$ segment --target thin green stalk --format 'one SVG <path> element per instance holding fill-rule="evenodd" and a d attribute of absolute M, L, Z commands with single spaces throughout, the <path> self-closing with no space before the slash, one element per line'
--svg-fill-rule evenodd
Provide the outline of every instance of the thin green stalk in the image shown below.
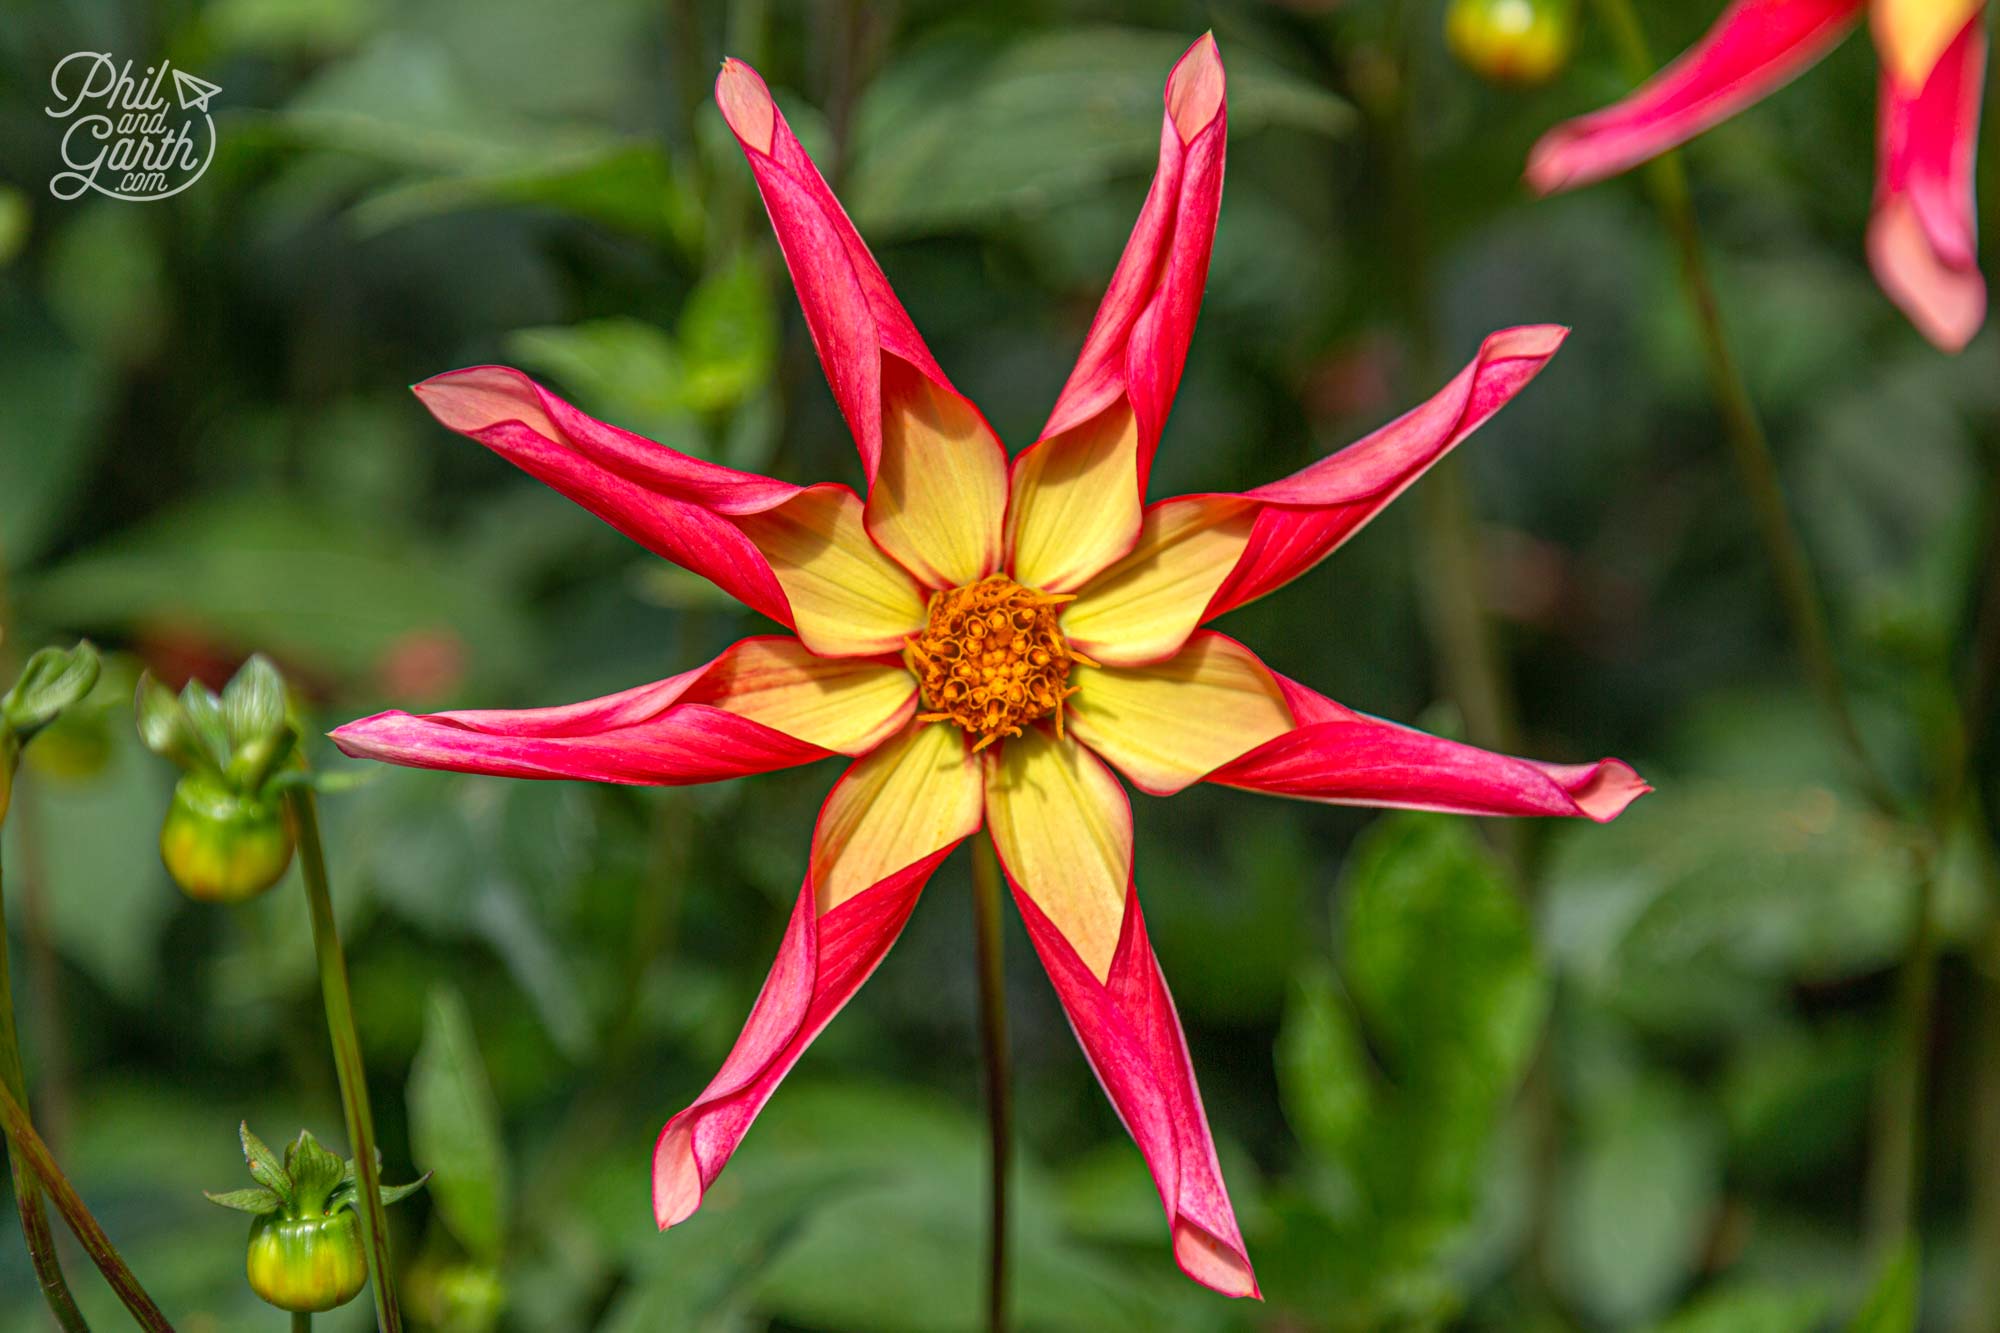
<path fill-rule="evenodd" d="M 401 1321 L 390 1258 L 386 1218 L 380 1197 L 380 1174 L 360 1043 L 355 1024 L 346 965 L 335 922 L 314 792 L 302 785 L 288 790 L 287 800 L 296 831 L 299 858 L 309 909 L 324 1003 L 350 1144 L 356 1167 L 359 1216 L 381 1333 L 400 1333 Z"/>
<path fill-rule="evenodd" d="M 27 1172 L 54 1206 L 140 1327 L 152 1333 L 173 1333 L 171 1324 L 138 1282 L 102 1229 L 56 1165 L 21 1103 L 5 1085 L 0 1083 L 0 1129 L 4 1129 L 12 1160 Z"/>
<path fill-rule="evenodd" d="M 294 1312 L 291 1317 L 291 1325 L 292 1333 L 310 1333 L 312 1321 L 310 1312 Z"/>
<path fill-rule="evenodd" d="M 987 1318 L 988 1333 L 1003 1333 L 1007 1326 L 1008 1278 L 1008 1195 L 1011 1149 L 1011 1076 L 1005 1005 L 1000 877 L 996 856 L 989 835 L 981 833 L 973 850 L 973 900 L 985 1089 L 989 1121 L 990 1156 Z"/>
<path fill-rule="evenodd" d="M 1872 759 L 1861 736 L 1833 646 L 1816 575 L 1787 504 L 1776 459 L 1726 331 L 1705 255 L 1686 171 L 1678 153 L 1668 151 L 1646 168 L 1647 191 L 1676 249 L 1684 292 L 1703 347 L 1704 358 L 1732 456 L 1789 621 L 1793 642 L 1810 685 L 1834 727 L 1854 776 L 1871 802 L 1890 817 L 1901 814 L 1900 803 Z M 1655 68 L 1631 0 L 1597 0 L 1599 13 L 1613 33 L 1632 78 L 1643 81 Z"/>
<path fill-rule="evenodd" d="M 66 1282 L 38 1184 L 24 1163 L 22 1154 L 14 1148 L 9 1134 L 10 1170 L 16 1207 L 37 1283 L 59 1326 L 67 1333 L 87 1333 L 88 1327 Z M 28 1101 L 12 1003 L 3 894 L 0 890 L 0 1084 L 19 1106 L 25 1107 Z"/>

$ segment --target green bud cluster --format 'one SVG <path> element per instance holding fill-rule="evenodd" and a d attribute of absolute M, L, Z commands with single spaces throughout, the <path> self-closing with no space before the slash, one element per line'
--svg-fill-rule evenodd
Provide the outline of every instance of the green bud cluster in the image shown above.
<path fill-rule="evenodd" d="M 295 753 L 297 734 L 287 718 L 284 681 L 269 660 L 259 655 L 250 658 L 218 695 L 199 681 L 190 681 L 178 696 L 147 675 L 140 680 L 135 704 L 140 735 L 147 746 L 182 769 L 160 836 L 161 858 L 177 884 L 190 896 L 203 901 L 241 902 L 265 891 L 283 875 L 293 855 L 293 836 L 283 810 L 283 789 L 290 775 L 284 765 Z"/>
<path fill-rule="evenodd" d="M 367 1272 L 357 1213 L 358 1177 L 354 1161 L 337 1158 L 304 1129 L 287 1147 L 282 1161 L 245 1123 L 239 1129 L 246 1163 L 256 1186 L 205 1195 L 218 1205 L 252 1215 L 245 1272 L 254 1292 L 269 1304 L 288 1311 L 308 1313 L 334 1309 L 354 1299 L 366 1282 Z M 390 1205 L 423 1188 L 429 1173 L 411 1184 L 380 1188 L 381 1203 Z"/>
<path fill-rule="evenodd" d="M 91 692 L 98 679 L 102 665 L 95 647 L 85 640 L 71 649 L 45 648 L 32 655 L 19 678 L 0 699 L 0 821 L 4 821 L 11 801 L 13 777 L 26 743 Z"/>

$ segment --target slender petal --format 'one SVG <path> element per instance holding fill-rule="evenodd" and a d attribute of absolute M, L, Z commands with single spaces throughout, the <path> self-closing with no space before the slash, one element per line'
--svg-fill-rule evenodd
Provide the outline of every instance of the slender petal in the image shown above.
<path fill-rule="evenodd" d="M 1874 0 L 1870 6 L 1870 26 L 1885 74 L 1913 94 L 1929 80 L 1933 70 L 1970 23 L 1978 18 L 1986 0 Z"/>
<path fill-rule="evenodd" d="M 542 709 L 462 711 L 425 715 L 387 712 L 346 724 L 330 735 L 346 754 L 410 766 L 529 778 L 558 778 L 633 784 L 678 785 L 726 779 L 810 762 L 837 753 L 865 755 L 903 726 L 915 711 L 915 686 L 907 671 L 893 661 L 818 658 L 789 638 L 774 636 L 741 640 L 708 664 L 672 678 L 584 703 Z"/>
<path fill-rule="evenodd" d="M 744 62 L 729 59 L 717 79 L 716 98 L 751 167 L 791 275 L 830 386 L 855 439 L 869 484 L 867 530 L 917 577 L 933 588 L 971 582 L 998 567 L 1001 558 L 1007 471 L 1006 453 L 978 410 L 955 390 L 932 356 L 858 232 L 778 110 L 762 78 Z"/>
<path fill-rule="evenodd" d="M 1521 391 L 1551 359 L 1568 330 L 1547 325 L 1511 328 L 1488 336 L 1475 359 L 1431 400 L 1351 446 L 1288 477 L 1242 494 L 1180 497 L 1149 506 L 1139 542 L 1129 555 L 1086 585 L 1062 617 L 1066 633 L 1086 654 L 1107 665 L 1140 666 L 1173 656 L 1199 624 L 1272 591 L 1311 568 L 1360 529 L 1435 463 Z"/>
<path fill-rule="evenodd" d="M 1147 936 L 1137 895 L 1128 883 L 1122 925 L 1110 964 L 1101 978 L 1042 906 L 1050 891 L 1024 881 L 1010 865 L 1007 873 L 1027 930 L 1096 1077 L 1146 1160 L 1168 1218 L 1175 1260 L 1189 1277 L 1224 1295 L 1261 1297 L 1223 1179 L 1178 1017 Z"/>
<path fill-rule="evenodd" d="M 810 877 L 803 886 L 777 958 L 740 1036 L 718 1073 L 693 1104 L 666 1123 L 654 1147 L 652 1174 L 655 1219 L 662 1231 L 691 1217 L 772 1093 L 804 1051 L 872 973 L 900 933 L 925 883 L 950 850 L 948 846 L 893 874 L 826 914 L 815 911 L 815 887 Z"/>
<path fill-rule="evenodd" d="M 1296 724 L 1278 680 L 1247 648 L 1220 633 L 1201 630 L 1171 659 L 1145 667 L 1078 668 L 1071 679 L 1081 688 L 1070 702 L 1070 731 L 1146 793 L 1163 796 L 1173 794 L 1242 755 L 1293 729 Z"/>
<path fill-rule="evenodd" d="M 988 766 L 985 802 L 987 822 L 1000 859 L 1100 980 L 1106 976 L 1120 935 L 1132 862 L 1133 837 L 1129 803 L 1111 771 L 1077 743 L 1036 727 L 1003 743 Z"/>
<path fill-rule="evenodd" d="M 1621 172 L 1681 144 L 1765 97 L 1819 60 L 1859 19 L 1867 0 L 1735 0 L 1705 36 L 1683 56 L 1624 100 L 1597 112 L 1555 127 L 1536 144 L 1529 157 L 1527 178 L 1533 189 L 1545 194 L 1581 186 Z"/>
<path fill-rule="evenodd" d="M 828 485 L 807 488 L 707 463 L 590 417 L 513 369 L 487 366 L 442 374 L 415 386 L 415 392 L 441 423 L 491 449 L 657 553 L 709 579 L 750 607 L 796 630 L 808 647 L 824 655 L 863 656 L 894 650 L 922 621 L 922 601 L 908 575 L 869 540 L 861 525 L 861 501 L 844 487 Z"/>
<path fill-rule="evenodd" d="M 1035 587 L 1070 589 L 1129 550 L 1137 536 L 1147 476 L 1181 377 L 1204 289 L 1221 198 L 1227 134 L 1226 80 L 1214 36 L 1204 35 L 1184 54 L 1167 79 L 1158 166 L 1151 188 L 1080 354 L 1037 444 L 1016 461 L 1010 539 L 1016 565 Z M 1091 513 L 1089 526 L 1076 530 L 1070 523 L 1079 510 Z M 1076 533 L 1068 550 L 1051 540 L 1059 533 Z"/>
<path fill-rule="evenodd" d="M 1333 804 L 1427 810 L 1490 816 L 1577 816 L 1608 823 L 1651 788 L 1623 761 L 1605 758 L 1593 764 L 1559 765 L 1499 755 L 1359 714 L 1282 676 L 1277 677 L 1299 725 L 1207 776 L 1212 783 Z"/>
<path fill-rule="evenodd" d="M 1987 42 L 1982 16 L 1974 12 L 1916 82 L 1907 82 L 1886 65 L 1880 88 L 1879 175 L 1868 240 L 1871 263 L 1881 285 L 1925 336 L 1946 351 L 1959 352 L 1984 323 L 1987 290 L 1977 264 L 1974 164 L 1980 116 Z"/>
<path fill-rule="evenodd" d="M 780 952 L 742 1033 L 721 1069 L 693 1105 L 668 1121 L 654 1148 L 653 1190 L 656 1221 L 663 1230 L 690 1217 L 777 1085 L 820 1032 L 873 971 L 896 939 L 928 878 L 959 841 L 977 829 L 980 816 L 980 770 L 954 727 L 911 727 L 850 768 L 830 793 L 815 830 L 808 871 Z"/>

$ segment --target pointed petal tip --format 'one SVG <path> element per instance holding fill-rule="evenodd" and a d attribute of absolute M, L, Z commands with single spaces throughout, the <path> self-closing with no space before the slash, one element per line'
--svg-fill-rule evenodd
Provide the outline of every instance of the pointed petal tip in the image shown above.
<path fill-rule="evenodd" d="M 1897 200 L 1878 210 L 1869 227 L 1867 245 L 1870 262 L 1879 285 L 1924 337 L 1944 352 L 1955 355 L 1964 350 L 1984 324 L 1988 297 L 1983 276 L 1977 268 L 1961 268 L 1942 260 L 1908 201 Z"/>
<path fill-rule="evenodd" d="M 1583 781 L 1571 789 L 1570 795 L 1582 813 L 1594 822 L 1608 823 L 1618 818 L 1633 802 L 1656 790 L 1629 765 L 1620 759 L 1606 758 L 1598 762 Z"/>
<path fill-rule="evenodd" d="M 686 1220 L 699 1208 L 704 1193 L 692 1150 L 690 1132 L 679 1116 L 664 1127 L 654 1150 L 652 1168 L 652 1202 L 657 1228 L 664 1232 Z"/>
<path fill-rule="evenodd" d="M 353 758 L 371 759 L 383 757 L 382 732 L 409 718 L 409 714 L 394 709 L 351 721 L 325 734 L 345 754 Z"/>
<path fill-rule="evenodd" d="M 1173 1229 L 1173 1252 L 1177 1264 L 1190 1279 L 1222 1295 L 1233 1298 L 1263 1299 L 1253 1270 L 1241 1247 L 1222 1240 L 1192 1221 L 1182 1217 L 1176 1219 Z"/>
<path fill-rule="evenodd" d="M 1225 103 L 1226 80 L 1218 46 L 1211 30 L 1194 42 L 1175 65 L 1168 78 L 1165 93 L 1167 110 L 1183 143 L 1190 143 L 1217 119 Z"/>
<path fill-rule="evenodd" d="M 724 58 L 715 86 L 716 101 L 732 131 L 745 148 L 767 155 L 771 152 L 775 132 L 776 114 L 775 105 L 767 86 L 755 69 L 737 58 Z"/>

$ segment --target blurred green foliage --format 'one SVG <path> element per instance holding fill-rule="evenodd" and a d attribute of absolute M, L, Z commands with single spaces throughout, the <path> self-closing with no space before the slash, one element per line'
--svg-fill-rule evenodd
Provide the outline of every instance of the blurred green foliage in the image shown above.
<path fill-rule="evenodd" d="M 1139 880 L 1267 1301 L 1231 1306 L 1177 1277 L 1145 1168 L 1097 1091 L 1017 928 L 1008 941 L 1019 1103 L 1016 1305 L 1022 1329 L 1868 1330 L 1952 1327 L 1976 1289 L 1964 1217 L 1984 1133 L 1970 1109 L 1997 967 L 1991 869 L 1975 838 L 1947 852 L 1922 1254 L 1877 1263 L 1861 1237 L 1869 1116 L 1910 909 L 1911 846 L 1852 791 L 1794 672 L 1658 230 L 1630 181 L 1533 204 L 1516 181 L 1538 132 L 1623 90 L 1607 37 L 1586 21 L 1571 69 L 1530 93 L 1488 89 L 1445 59 L 1441 3 L 809 4 L 96 0 L 14 7 L 0 26 L 0 655 L 87 634 L 115 652 L 94 695 L 31 748 L 4 838 L 17 998 L 47 1136 L 160 1301 L 191 1331 L 271 1328 L 242 1281 L 241 1224 L 199 1197 L 237 1169 L 235 1124 L 309 1128 L 343 1151 L 303 905 L 288 885 L 240 909 L 199 908 L 172 891 L 153 846 L 172 777 L 140 751 L 128 709 L 137 669 L 219 685 L 252 650 L 277 657 L 322 728 L 378 708 L 554 704 L 665 676 L 760 628 L 753 618 L 429 420 L 402 386 L 458 364 L 516 362 L 596 414 L 701 456 L 802 481 L 859 478 L 752 187 L 707 92 L 722 53 L 750 58 L 841 191 L 939 359 L 1015 447 L 1031 439 L 1063 379 L 1146 188 L 1171 59 L 1213 26 L 1230 72 L 1230 173 L 1203 321 L 1156 469 L 1155 493 L 1255 485 L 1323 454 L 1416 402 L 1492 328 L 1551 319 L 1577 331 L 1550 371 L 1463 451 L 1487 585 L 1532 754 L 1630 758 L 1662 789 L 1615 825 L 1532 828 L 1516 842 L 1474 822 L 1279 805 L 1212 789 L 1137 805 Z M 326 802 L 329 848 L 390 1178 L 437 1173 L 395 1220 L 413 1321 L 435 1329 L 972 1329 L 978 1316 L 983 1174 L 965 869 L 948 865 L 885 967 L 800 1064 L 692 1222 L 658 1236 L 645 1199 L 652 1138 L 726 1053 L 770 963 L 830 769 L 696 790 L 636 791 L 382 771 Z M 1933 355 L 1878 294 L 1862 265 L 1874 69 L 1853 43 L 1820 74 L 1691 150 L 1727 311 L 1827 590 L 1869 741 L 1908 790 L 1958 736 L 1950 701 L 1993 550 L 1999 386 L 1991 334 L 1957 362 Z M 1456 728 L 1425 626 L 1422 529 L 1407 502 L 1298 586 L 1227 621 L 1270 662 L 1371 713 Z M 41 106 L 55 60 L 97 49 L 178 63 L 217 83 L 218 158 L 199 184 L 163 204 L 52 199 L 59 140 Z M 24 1253 L 0 1243 L 0 1327 L 39 1328 Z M 1644 0 L 1654 45 L 1678 50 L 1718 6 Z M 108 1292 L 69 1265 L 94 1320 L 117 1323 Z M 320 1325 L 365 1327 L 364 1301 Z"/>

